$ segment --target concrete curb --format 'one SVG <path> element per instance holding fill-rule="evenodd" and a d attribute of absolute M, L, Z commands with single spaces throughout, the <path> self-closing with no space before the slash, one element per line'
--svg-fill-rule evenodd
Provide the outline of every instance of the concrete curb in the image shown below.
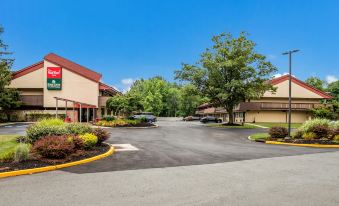
<path fill-rule="evenodd" d="M 114 147 L 111 146 L 109 150 L 106 153 L 102 154 L 89 158 L 73 162 L 66 163 L 57 165 L 43 167 L 37 168 L 28 169 L 22 170 L 12 171 L 0 173 L 0 179 L 2 178 L 16 176 L 25 175 L 43 172 L 55 170 L 59 169 L 87 163 L 104 158 L 114 153 Z"/>
<path fill-rule="evenodd" d="M 267 127 L 263 126 L 250 123 L 246 123 L 246 124 L 258 127 L 259 128 L 268 129 L 270 127 Z"/>
<path fill-rule="evenodd" d="M 339 145 L 330 145 L 314 144 L 300 144 L 292 143 L 288 143 L 273 141 L 265 141 L 266 144 L 268 144 L 280 145 L 293 146 L 305 147 L 322 148 L 339 148 Z"/>

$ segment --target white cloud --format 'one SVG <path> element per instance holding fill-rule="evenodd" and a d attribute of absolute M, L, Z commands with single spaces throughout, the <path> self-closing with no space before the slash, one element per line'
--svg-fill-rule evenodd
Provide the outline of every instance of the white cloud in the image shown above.
<path fill-rule="evenodd" d="M 327 83 L 329 83 L 329 84 L 338 80 L 338 78 L 336 76 L 332 75 L 327 75 L 326 78 Z"/>
<path fill-rule="evenodd" d="M 130 90 L 132 85 L 136 80 L 137 79 L 130 78 L 126 78 L 121 80 L 122 88 L 122 92 L 125 93 Z"/>
<path fill-rule="evenodd" d="M 271 77 L 276 78 L 289 74 L 287 73 L 289 72 L 284 72 L 285 73 L 280 74 L 282 73 L 280 73 L 275 74 Z M 293 76 L 293 75 L 292 74 L 292 76 Z"/>

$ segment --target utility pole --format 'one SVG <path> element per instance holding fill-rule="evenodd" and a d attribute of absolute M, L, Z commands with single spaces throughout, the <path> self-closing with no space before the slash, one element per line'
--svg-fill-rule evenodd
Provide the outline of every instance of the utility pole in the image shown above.
<path fill-rule="evenodd" d="M 283 55 L 288 55 L 289 57 L 289 99 L 288 116 L 288 136 L 285 138 L 290 139 L 291 137 L 291 90 L 292 92 L 291 87 L 292 71 L 292 53 L 295 53 L 299 51 L 300 50 L 289 50 L 291 51 L 284 52 Z"/>

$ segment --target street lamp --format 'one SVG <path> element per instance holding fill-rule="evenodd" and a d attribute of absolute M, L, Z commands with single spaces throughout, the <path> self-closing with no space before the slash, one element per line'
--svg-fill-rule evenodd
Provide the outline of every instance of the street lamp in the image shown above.
<path fill-rule="evenodd" d="M 288 134 L 287 138 L 291 138 L 291 85 L 292 71 L 291 73 L 292 67 L 292 53 L 295 53 L 299 51 L 300 50 L 289 50 L 291 51 L 284 52 L 283 55 L 289 55 L 289 100 L 288 117 Z"/>

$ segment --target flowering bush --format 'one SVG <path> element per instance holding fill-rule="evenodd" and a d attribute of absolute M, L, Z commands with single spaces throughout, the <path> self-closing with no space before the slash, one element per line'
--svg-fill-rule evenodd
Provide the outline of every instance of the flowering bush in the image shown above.
<path fill-rule="evenodd" d="M 93 135 L 95 134 L 89 133 L 85 133 L 87 134 L 79 135 L 79 138 L 83 140 L 85 150 L 86 149 L 90 149 L 92 148 L 97 144 L 98 140 L 97 136 Z"/>

